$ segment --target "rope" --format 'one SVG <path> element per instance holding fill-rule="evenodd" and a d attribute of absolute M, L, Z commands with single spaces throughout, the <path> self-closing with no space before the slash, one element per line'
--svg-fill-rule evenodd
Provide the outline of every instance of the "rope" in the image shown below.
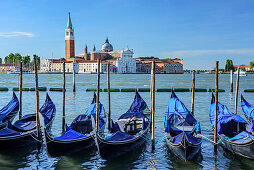
<path fill-rule="evenodd" d="M 218 141 L 216 141 L 218 142 L 213 144 L 216 145 L 217 145 L 227 138 L 225 135 L 224 137 L 223 137 Z"/>
<path fill-rule="evenodd" d="M 200 134 L 198 134 L 197 137 L 200 137 L 212 143 L 214 143 L 214 141 Z"/>
<path fill-rule="evenodd" d="M 138 132 L 136 135 L 133 136 L 139 136 L 143 138 L 147 141 L 151 142 L 152 143 L 153 142 L 150 137 L 148 137 L 143 134 L 143 136 L 141 133 L 141 136 Z M 156 144 L 165 140 L 165 139 L 169 139 L 172 137 L 170 135 L 166 135 L 164 136 L 159 140 L 153 143 Z"/>

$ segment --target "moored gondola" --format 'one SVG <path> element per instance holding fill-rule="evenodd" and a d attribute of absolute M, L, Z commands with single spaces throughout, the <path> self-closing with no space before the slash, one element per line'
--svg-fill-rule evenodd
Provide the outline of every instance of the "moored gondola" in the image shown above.
<path fill-rule="evenodd" d="M 125 154 L 129 152 L 133 151 L 140 146 L 147 140 L 150 127 L 150 119 L 143 113 L 148 107 L 145 101 L 141 97 L 137 91 L 136 92 L 135 97 L 133 102 L 131 106 L 127 112 L 120 116 L 120 118 L 115 122 L 111 121 L 111 134 L 103 136 L 96 132 L 96 143 L 100 156 L 104 159 L 112 159 Z"/>
<path fill-rule="evenodd" d="M 2 151 L 19 148 L 20 147 L 27 146 L 31 144 L 40 143 L 41 141 L 41 134 L 37 135 L 36 122 L 36 115 L 34 114 L 30 114 L 23 116 L 21 119 L 17 120 L 14 124 L 8 123 L 7 127 L 4 128 L 0 130 L 0 151 Z M 42 116 L 44 119 L 44 123 L 47 130 L 50 130 L 51 125 L 55 115 L 55 111 L 56 109 L 54 104 L 50 98 L 47 93 L 45 102 L 39 111 Z"/>
<path fill-rule="evenodd" d="M 219 142 L 218 143 L 222 148 L 234 154 L 242 156 L 247 158 L 254 159 L 254 135 L 252 135 L 253 131 L 251 130 L 254 128 L 248 128 L 248 126 L 253 126 L 252 124 L 248 125 L 247 123 L 241 116 L 233 114 L 226 106 L 218 102 L 218 125 L 217 123 L 218 131 L 217 129 Z M 212 95 L 212 99 L 209 113 L 210 121 L 211 125 L 214 126 L 214 118 L 215 102 L 213 94 Z"/>
<path fill-rule="evenodd" d="M 17 114 L 19 110 L 19 102 L 17 97 L 15 93 L 13 91 L 13 96 L 10 102 L 0 110 L 0 129 L 5 128 L 9 120 L 9 122 L 12 122 L 15 117 Z"/>
<path fill-rule="evenodd" d="M 254 106 L 247 102 L 243 96 L 241 94 L 241 107 L 244 114 L 247 120 L 249 120 L 251 122 L 253 121 L 254 115 Z"/>
<path fill-rule="evenodd" d="M 202 139 L 197 135 L 202 132 L 201 131 L 199 122 L 198 122 L 179 99 L 176 95 L 172 89 L 171 97 L 167 108 L 165 114 L 164 123 L 165 127 L 165 131 L 166 143 L 170 150 L 177 156 L 181 159 L 185 161 L 187 161 L 191 160 L 196 157 L 199 152 L 200 154 Z"/>
<path fill-rule="evenodd" d="M 90 148 L 91 147 L 95 146 L 95 142 L 92 136 L 93 135 L 93 131 L 95 127 L 96 107 L 96 96 L 94 92 L 94 95 L 93 100 L 89 108 L 86 112 L 85 114 L 82 114 L 76 117 L 71 124 L 69 128 L 66 124 L 66 133 L 58 137 L 52 137 L 45 129 L 46 148 L 47 152 L 50 157 L 55 157 L 69 154 L 75 152 Z M 101 133 L 103 132 L 105 125 L 105 114 L 103 105 L 100 103 L 99 108 L 100 106 L 100 129 Z"/>

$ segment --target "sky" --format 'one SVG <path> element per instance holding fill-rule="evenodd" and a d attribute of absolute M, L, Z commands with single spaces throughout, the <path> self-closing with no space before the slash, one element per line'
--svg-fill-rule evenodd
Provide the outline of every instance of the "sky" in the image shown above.
<path fill-rule="evenodd" d="M 127 47 L 134 50 L 134 57 L 155 56 L 161 58 L 179 58 L 183 59 L 184 69 L 214 69 L 216 60 L 220 62 L 220 68 L 224 68 L 226 59 L 232 59 L 235 65 L 242 64 L 249 64 L 250 61 L 254 61 L 254 0 L 141 0 L 78 0 L 72 1 L 68 0 L 27 0 L 23 1 L 17 0 L 1 1 L 0 12 L 0 56 L 2 59 L 10 53 L 19 53 L 23 56 L 36 54 L 42 58 L 60 58 L 65 57 L 65 45 L 64 37 L 68 16 L 68 12 L 70 12 L 75 38 L 75 51 L 76 55 L 84 52 L 85 43 L 91 52 L 94 44 L 98 50 L 108 37 L 115 50 L 121 50 Z"/>

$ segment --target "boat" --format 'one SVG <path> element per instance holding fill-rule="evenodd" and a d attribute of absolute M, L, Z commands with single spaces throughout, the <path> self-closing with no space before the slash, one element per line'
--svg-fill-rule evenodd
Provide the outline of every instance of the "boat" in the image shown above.
<path fill-rule="evenodd" d="M 239 71 L 239 76 L 247 76 L 246 72 L 241 69 Z M 234 74 L 237 74 L 237 71 L 235 71 Z"/>
<path fill-rule="evenodd" d="M 32 145 L 33 144 L 37 144 L 42 142 L 41 138 L 41 134 L 40 132 L 37 136 L 36 119 L 36 114 L 28 114 L 17 120 L 13 125 L 9 120 L 7 127 L 0 129 L 0 152 L 3 151 L 8 151 L 10 150 Z M 45 102 L 42 106 L 39 111 L 42 116 L 44 121 L 43 121 L 47 130 L 50 130 L 55 114 L 56 109 L 54 104 L 50 98 L 48 94 L 47 93 Z"/>
<path fill-rule="evenodd" d="M 34 74 L 33 71 L 28 70 L 24 70 L 23 69 L 22 74 Z M 14 71 L 8 71 L 7 74 L 20 74 L 20 71 L 18 70 Z"/>
<path fill-rule="evenodd" d="M 164 121 L 165 131 L 166 143 L 169 149 L 178 157 L 182 160 L 187 161 L 193 160 L 200 152 L 201 150 L 202 138 L 199 136 L 201 132 L 200 125 L 200 123 L 196 120 L 192 114 L 185 106 L 175 94 L 173 89 L 172 88 L 171 96 L 167 109 L 166 109 Z"/>
<path fill-rule="evenodd" d="M 241 108 L 246 118 L 249 122 L 252 122 L 254 117 L 254 106 L 247 102 L 243 96 L 241 94 Z"/>
<path fill-rule="evenodd" d="M 102 134 L 96 133 L 96 144 L 99 154 L 103 159 L 108 160 L 121 156 L 133 151 L 143 145 L 148 138 L 148 135 L 150 127 L 150 123 L 151 123 L 150 119 L 144 112 L 148 107 L 145 101 L 144 101 L 136 90 L 134 100 L 129 109 L 126 113 L 122 114 L 116 122 L 111 121 L 110 133 L 102 136 Z"/>
<path fill-rule="evenodd" d="M 51 157 L 56 157 L 66 155 L 93 147 L 95 147 L 95 142 L 93 138 L 93 130 L 95 129 L 96 107 L 96 96 L 94 92 L 94 96 L 91 104 L 85 114 L 82 114 L 76 117 L 73 121 L 70 126 L 66 125 L 66 131 L 63 135 L 56 137 L 51 136 L 45 129 L 45 132 L 46 146 L 47 154 Z M 101 133 L 103 133 L 105 126 L 105 113 L 103 105 L 100 102 L 99 106 L 100 114 L 100 122 L 99 124 Z"/>
<path fill-rule="evenodd" d="M 17 97 L 15 93 L 13 91 L 13 96 L 10 102 L 0 110 L 0 129 L 1 129 L 7 126 L 8 122 L 12 122 L 13 120 L 17 114 L 19 110 L 19 102 Z"/>
<path fill-rule="evenodd" d="M 251 159 L 254 159 L 254 135 L 252 135 L 253 124 L 248 124 L 241 116 L 233 114 L 226 106 L 218 102 L 218 112 L 217 110 L 218 116 L 217 130 L 218 136 L 218 144 L 225 150 L 236 155 L 237 155 Z M 211 124 L 214 128 L 215 99 L 213 93 L 212 95 L 212 99 L 209 113 L 210 121 Z M 249 127 L 252 126 L 252 128 Z"/>

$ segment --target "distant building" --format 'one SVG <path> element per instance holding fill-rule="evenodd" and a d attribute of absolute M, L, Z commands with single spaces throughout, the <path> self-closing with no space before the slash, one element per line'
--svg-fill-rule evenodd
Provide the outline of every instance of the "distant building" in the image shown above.
<path fill-rule="evenodd" d="M 161 73 L 178 74 L 182 74 L 184 73 L 183 68 L 183 60 L 178 58 L 174 58 L 176 59 L 154 59 L 156 64 L 155 68 L 155 72 L 157 73 Z M 151 64 L 153 59 L 152 58 L 140 57 L 138 58 L 136 58 L 137 63 L 136 64 L 137 72 L 140 73 L 150 73 L 151 71 Z"/>
<path fill-rule="evenodd" d="M 0 72 L 7 72 L 11 71 L 12 72 L 19 71 L 20 67 L 19 65 L 9 64 L 0 64 Z"/>
<path fill-rule="evenodd" d="M 254 71 L 254 68 L 250 69 L 250 65 L 234 65 L 234 67 L 235 71 L 238 67 L 241 69 L 243 69 L 247 71 Z"/>

